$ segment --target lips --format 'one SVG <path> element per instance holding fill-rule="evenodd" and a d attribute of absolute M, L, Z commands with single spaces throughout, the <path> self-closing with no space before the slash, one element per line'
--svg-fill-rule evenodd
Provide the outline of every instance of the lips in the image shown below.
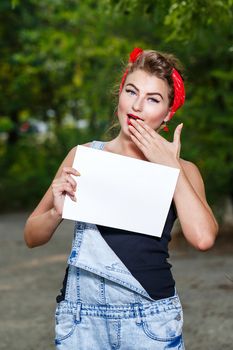
<path fill-rule="evenodd" d="M 143 121 L 143 119 L 138 116 L 131 114 L 127 114 L 128 119 L 127 117 L 127 123 L 128 125 L 132 125 L 130 121 L 130 119 L 135 119 L 135 120 L 139 119 Z"/>

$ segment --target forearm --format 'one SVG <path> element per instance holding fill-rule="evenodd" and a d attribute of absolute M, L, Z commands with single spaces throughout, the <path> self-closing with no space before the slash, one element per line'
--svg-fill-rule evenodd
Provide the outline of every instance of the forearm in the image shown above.
<path fill-rule="evenodd" d="M 63 218 L 52 208 L 45 212 L 44 213 L 29 217 L 26 223 L 24 231 L 24 238 L 27 245 L 31 248 L 42 245 L 48 242 L 51 238 L 56 229 L 61 222 Z"/>
<path fill-rule="evenodd" d="M 195 190 L 193 186 L 186 175 L 186 174 L 181 164 L 180 167 L 180 172 L 176 188 L 174 195 L 174 200 L 176 207 L 182 230 L 186 238 L 192 245 L 198 249 L 202 250 L 206 250 L 210 248 L 213 244 L 215 240 L 217 233 L 218 229 L 218 225 L 211 210 L 208 205 Z"/>

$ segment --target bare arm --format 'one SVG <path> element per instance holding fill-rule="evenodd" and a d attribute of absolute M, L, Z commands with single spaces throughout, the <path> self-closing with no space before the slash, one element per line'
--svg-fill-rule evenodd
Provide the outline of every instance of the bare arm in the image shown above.
<path fill-rule="evenodd" d="M 180 172 L 174 196 L 175 203 L 182 230 L 187 240 L 197 249 L 204 250 L 211 248 L 214 243 L 218 230 L 218 224 L 206 200 L 204 185 L 202 178 L 198 169 L 193 163 L 182 160 L 179 161 L 180 167 Z"/>
<path fill-rule="evenodd" d="M 62 210 L 65 194 L 68 194 L 75 201 L 74 192 L 76 185 L 76 183 L 70 175 L 78 175 L 79 173 L 75 170 L 71 168 L 75 154 L 76 148 L 73 148 L 68 154 L 62 163 L 51 185 L 38 205 L 29 217 L 26 222 L 24 230 L 24 238 L 27 245 L 32 248 L 47 243 L 51 238 L 56 229 L 62 220 Z"/>

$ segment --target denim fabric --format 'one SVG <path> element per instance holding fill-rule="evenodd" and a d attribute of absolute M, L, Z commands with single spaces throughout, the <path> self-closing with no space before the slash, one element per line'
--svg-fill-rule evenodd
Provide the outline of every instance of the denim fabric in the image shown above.
<path fill-rule="evenodd" d="M 65 294 L 65 299 L 57 305 L 55 316 L 56 323 L 55 330 L 55 342 L 57 350 L 147 350 L 184 349 L 182 335 L 183 313 L 178 295 L 165 299 L 153 300 L 105 241 L 102 237 L 96 225 L 82 222 L 76 222 L 72 249 L 68 259 L 69 269 Z"/>
<path fill-rule="evenodd" d="M 182 308 L 178 296 L 154 301 L 106 243 L 95 225 L 79 222 L 76 224 L 72 250 L 68 260 L 69 270 L 66 289 L 65 300 L 59 303 L 56 310 L 56 337 L 55 341 L 57 349 L 64 350 L 98 350 L 117 349 L 126 350 L 135 349 L 139 350 L 158 349 L 184 349 L 182 337 L 182 325 L 183 321 Z"/>

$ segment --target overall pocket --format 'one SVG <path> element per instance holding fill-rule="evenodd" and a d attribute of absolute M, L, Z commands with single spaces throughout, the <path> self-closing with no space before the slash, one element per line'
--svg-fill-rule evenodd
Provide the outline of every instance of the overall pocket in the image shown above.
<path fill-rule="evenodd" d="M 75 314 L 71 312 L 60 310 L 60 306 L 56 308 L 55 319 L 55 343 L 58 344 L 68 338 L 73 334 L 76 327 L 79 323 L 81 323 L 76 320 L 76 314 Z"/>
<path fill-rule="evenodd" d="M 155 311 L 152 306 L 151 309 L 147 314 L 142 320 L 141 326 L 145 334 L 150 338 L 158 341 L 165 342 L 177 342 L 182 341 L 182 336 L 183 316 L 182 307 L 177 307 L 166 309 L 162 311 Z"/>

